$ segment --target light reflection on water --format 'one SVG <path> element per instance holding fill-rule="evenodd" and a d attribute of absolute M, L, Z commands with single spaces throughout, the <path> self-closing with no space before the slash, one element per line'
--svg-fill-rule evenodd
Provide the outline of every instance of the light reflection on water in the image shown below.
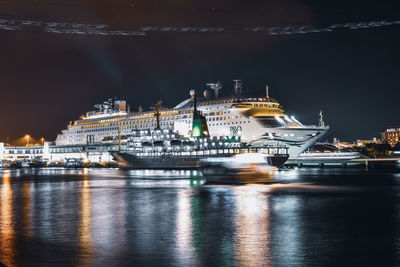
<path fill-rule="evenodd" d="M 22 190 L 21 196 L 23 204 L 22 215 L 22 222 L 21 229 L 22 227 L 22 232 L 24 235 L 29 237 L 31 234 L 31 219 L 32 213 L 31 215 L 32 210 L 31 191 L 31 185 L 32 184 L 27 181 L 25 181 L 22 185 L 22 187 L 21 192 Z"/>
<path fill-rule="evenodd" d="M 91 219 L 91 202 L 90 181 L 88 177 L 88 171 L 85 167 L 83 170 L 83 178 L 81 187 L 80 192 L 81 190 L 80 205 L 80 215 L 79 238 L 79 248 L 80 254 L 79 252 L 78 266 L 86 266 L 90 265 L 90 261 L 93 250 L 92 242 Z"/>
<path fill-rule="evenodd" d="M 369 255 L 377 255 L 390 263 L 398 262 L 394 252 L 399 238 L 398 217 L 400 207 L 398 203 L 399 182 L 397 173 L 369 173 L 341 170 L 280 170 L 273 174 L 274 183 L 266 185 L 247 185 L 241 186 L 205 184 L 205 180 L 198 171 L 124 171 L 116 169 L 47 169 L 1 170 L 0 207 L 0 261 L 8 266 L 31 265 L 116 265 L 120 266 L 143 265 L 168 265 L 183 266 L 216 265 L 260 266 L 271 265 L 309 265 L 334 261 L 345 263 L 349 253 L 358 253 L 357 263 L 375 262 Z M 379 236 L 378 243 L 365 245 L 365 236 Z M 322 247 L 325 253 L 316 253 Z M 376 221 L 370 218 L 385 218 Z"/>
<path fill-rule="evenodd" d="M 176 244 L 177 242 L 179 264 L 183 266 L 192 266 L 197 265 L 195 259 L 194 255 L 193 240 L 193 227 L 191 209 L 191 200 L 192 196 L 190 190 L 185 190 L 178 193 L 178 209 L 176 219 Z"/>
<path fill-rule="evenodd" d="M 269 215 L 268 195 L 264 194 L 269 190 L 264 186 L 257 186 L 253 185 L 251 186 L 235 188 L 235 199 L 237 215 L 236 216 L 236 248 L 235 250 L 239 266 L 261 266 L 271 264 L 270 251 Z"/>
<path fill-rule="evenodd" d="M 1 207 L 1 218 L 0 222 L 1 230 L 1 236 L 0 245 L 1 249 L 0 258 L 3 263 L 11 266 L 16 265 L 17 257 L 16 258 L 15 243 L 14 216 L 13 213 L 13 190 L 11 184 L 10 170 L 4 170 L 2 177 L 2 183 L 0 199 Z"/>

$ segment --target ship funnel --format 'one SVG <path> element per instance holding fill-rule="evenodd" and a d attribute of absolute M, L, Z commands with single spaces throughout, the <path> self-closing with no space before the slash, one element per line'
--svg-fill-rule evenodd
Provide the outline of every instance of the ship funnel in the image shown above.
<path fill-rule="evenodd" d="M 206 85 L 210 87 L 213 91 L 214 89 L 215 97 L 216 98 L 218 98 L 219 94 L 219 90 L 221 90 L 223 86 L 221 86 L 223 85 L 219 82 L 215 83 L 207 83 Z"/>
<path fill-rule="evenodd" d="M 205 116 L 202 115 L 200 111 L 197 110 L 197 102 L 196 91 L 194 91 L 194 105 L 193 114 L 192 127 L 192 131 L 191 133 L 192 137 L 208 137 L 209 133 L 207 124 Z"/>

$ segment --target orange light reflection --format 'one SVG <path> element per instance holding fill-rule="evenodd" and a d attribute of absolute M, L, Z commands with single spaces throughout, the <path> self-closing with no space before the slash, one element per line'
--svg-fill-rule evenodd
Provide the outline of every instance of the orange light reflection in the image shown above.
<path fill-rule="evenodd" d="M 93 251 L 92 239 L 91 226 L 91 204 L 90 181 L 88 178 L 88 171 L 85 167 L 83 170 L 83 179 L 81 187 L 81 197 L 80 202 L 81 206 L 80 213 L 79 242 L 80 240 L 79 249 L 80 249 L 78 266 L 87 266 L 91 265 L 91 258 Z"/>
<path fill-rule="evenodd" d="M 10 173 L 9 170 L 5 170 L 2 176 L 2 180 L 0 198 L 1 211 L 0 230 L 0 261 L 7 266 L 17 266 L 16 260 L 15 241 L 14 219 L 13 210 L 13 193 L 11 183 Z"/>
<path fill-rule="evenodd" d="M 30 183 L 28 182 L 24 182 L 22 186 L 23 209 L 22 216 L 22 230 L 24 235 L 26 236 L 30 236 L 31 234 L 31 202 Z"/>

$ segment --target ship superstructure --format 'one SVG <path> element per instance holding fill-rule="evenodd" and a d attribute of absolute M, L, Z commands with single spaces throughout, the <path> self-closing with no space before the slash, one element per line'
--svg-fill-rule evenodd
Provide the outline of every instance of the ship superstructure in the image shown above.
<path fill-rule="evenodd" d="M 201 98 L 197 97 L 197 110 L 206 118 L 208 135 L 211 137 L 238 136 L 250 146 L 279 145 L 284 145 L 288 147 L 290 156 L 297 156 L 325 135 L 330 129 L 322 123 L 318 125 L 306 126 L 295 119 L 286 115 L 282 107 L 277 100 L 269 96 L 267 88 L 265 97 L 249 97 L 243 93 L 240 81 L 236 80 L 233 94 L 228 97 L 221 97 L 217 94 L 223 86 L 219 83 L 208 84 L 215 93 L 214 97 L 206 90 Z M 173 108 L 158 108 L 154 111 L 146 111 L 130 112 L 125 101 L 110 99 L 102 104 L 96 105 L 97 111 L 88 112 L 79 119 L 70 124 L 66 130 L 59 134 L 56 140 L 57 145 L 103 144 L 108 143 L 126 143 L 132 132 L 139 130 L 170 130 L 182 137 L 192 137 L 194 98 L 192 93 L 190 98 L 183 101 Z"/>

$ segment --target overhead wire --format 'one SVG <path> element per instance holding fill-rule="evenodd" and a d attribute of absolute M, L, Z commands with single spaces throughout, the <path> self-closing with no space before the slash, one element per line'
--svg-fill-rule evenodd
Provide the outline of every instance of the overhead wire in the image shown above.
<path fill-rule="evenodd" d="M 235 28 L 221 26 L 211 27 L 181 26 L 144 26 L 136 27 L 131 30 L 126 30 L 116 29 L 107 24 L 91 24 L 60 22 L 50 22 L 31 20 L 0 19 L 0 31 L 15 31 L 37 27 L 41 28 L 43 32 L 55 34 L 99 35 L 110 36 L 145 36 L 151 33 L 159 32 L 160 33 L 215 33 L 230 32 L 237 33 L 241 32 L 254 33 L 265 33 L 268 35 L 282 35 L 305 34 L 328 32 L 347 29 L 350 30 L 373 28 L 396 25 L 400 25 L 400 20 L 378 20 L 363 22 L 335 24 L 331 24 L 326 26 L 302 25 L 282 26 L 250 26 Z"/>

